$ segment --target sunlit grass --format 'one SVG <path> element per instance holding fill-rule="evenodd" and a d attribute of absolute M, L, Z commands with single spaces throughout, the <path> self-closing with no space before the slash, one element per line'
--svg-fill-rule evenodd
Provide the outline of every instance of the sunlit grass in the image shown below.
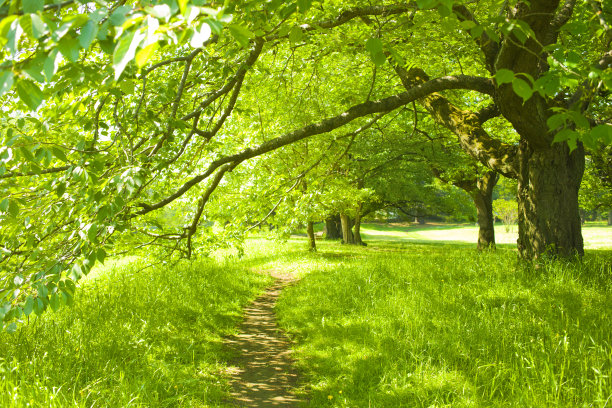
<path fill-rule="evenodd" d="M 210 262 L 182 263 L 170 269 L 160 266 L 146 268 L 147 263 L 124 259 L 96 271 L 79 286 L 73 307 L 47 313 L 24 324 L 14 334 L 0 333 L 0 407 L 94 407 L 187 407 L 220 406 L 228 395 L 228 378 L 223 373 L 226 357 L 222 344 L 223 336 L 233 332 L 240 318 L 242 306 L 256 295 L 270 278 L 227 264 L 215 264 Z"/>
<path fill-rule="evenodd" d="M 612 388 L 612 253 L 588 254 L 583 264 L 556 262 L 541 265 L 537 270 L 518 263 L 515 252 L 478 253 L 455 245 L 375 244 L 346 253 L 345 246 L 322 244 L 319 251 L 320 260 L 312 260 L 313 271 L 283 294 L 278 309 L 282 324 L 295 338 L 298 363 L 306 377 L 305 388 L 310 391 L 310 407 L 372 407 L 542 407 L 555 406 L 578 407 L 603 407 L 611 402 Z M 331 254 L 339 255 L 330 263 Z"/>
<path fill-rule="evenodd" d="M 437 242 L 476 243 L 478 238 L 478 227 L 474 225 L 429 225 L 423 226 L 417 225 L 403 226 L 365 223 L 362 227 L 362 237 L 367 240 L 388 241 L 399 241 L 403 240 L 408 242 L 421 243 L 430 241 Z M 585 245 L 585 249 L 612 249 L 612 228 L 601 224 L 587 224 L 582 227 L 582 232 Z M 512 224 L 507 231 L 505 225 L 495 225 L 495 232 L 496 243 L 503 245 L 516 245 L 518 234 L 518 227 Z"/>
<path fill-rule="evenodd" d="M 303 279 L 285 291 L 277 308 L 282 324 L 295 340 L 295 355 L 303 376 L 301 392 L 310 407 L 369 407 L 603 407 L 612 403 L 612 251 L 588 251 L 582 263 L 547 262 L 535 268 L 519 263 L 515 250 L 502 249 L 492 253 L 477 253 L 472 242 L 445 242 L 371 241 L 369 247 L 355 247 L 318 239 L 318 253 L 308 252 L 305 238 L 282 242 L 254 238 L 245 241 L 243 258 L 233 249 L 213 254 L 219 261 L 185 262 L 172 269 L 162 265 L 151 267 L 135 258 L 116 260 L 93 272 L 78 288 L 74 306 L 32 320 L 13 334 L 0 334 L 0 407 L 85 407 L 230 407 L 227 366 L 230 357 L 222 344 L 223 336 L 235 331 L 244 305 L 272 281 L 256 271 L 275 270 L 291 271 Z"/>

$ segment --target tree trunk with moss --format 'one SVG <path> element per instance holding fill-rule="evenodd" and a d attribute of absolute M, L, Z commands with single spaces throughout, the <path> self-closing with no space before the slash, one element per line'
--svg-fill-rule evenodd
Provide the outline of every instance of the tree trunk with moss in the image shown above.
<path fill-rule="evenodd" d="M 479 231 L 477 247 L 480 250 L 491 249 L 495 249 L 495 239 L 494 220 L 492 206 L 492 197 L 493 189 L 497 183 L 499 175 L 495 172 L 489 172 L 479 178 L 476 184 L 476 188 L 472 191 L 471 195 L 477 210 L 477 216 L 479 227 Z"/>
<path fill-rule="evenodd" d="M 325 238 L 332 240 L 342 239 L 342 231 L 340 215 L 337 214 L 329 217 L 325 220 Z"/>
<path fill-rule="evenodd" d="M 581 222 L 578 205 L 578 192 L 584 168 L 584 154 L 581 147 L 570 153 L 566 144 L 554 144 L 551 148 L 534 150 L 526 142 L 521 142 L 519 153 L 520 161 L 520 168 L 518 180 L 519 230 L 518 249 L 523 258 L 534 259 L 546 252 L 566 257 L 584 253 L 583 240 L 581 233 Z"/>
<path fill-rule="evenodd" d="M 312 221 L 308 221 L 307 226 L 307 232 L 309 244 L 309 250 L 315 252 L 316 250 L 316 244 L 314 230 L 314 222 Z"/>

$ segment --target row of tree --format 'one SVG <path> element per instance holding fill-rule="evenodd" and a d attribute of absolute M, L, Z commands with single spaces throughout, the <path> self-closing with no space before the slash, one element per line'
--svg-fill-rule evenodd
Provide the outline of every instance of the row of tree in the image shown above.
<path fill-rule="evenodd" d="M 489 190 L 499 174 L 518 180 L 519 251 L 526 260 L 550 253 L 565 257 L 583 253 L 578 193 L 585 167 L 585 147 L 595 152 L 612 140 L 610 93 L 612 88 L 610 6 L 595 0 L 488 0 L 476 4 L 451 0 L 385 1 L 295 0 L 184 0 L 99 2 L 39 0 L 8 0 L 0 3 L 0 78 L 2 145 L 0 152 L 0 320 L 11 328 L 13 320 L 70 302 L 76 281 L 110 253 L 146 248 L 186 256 L 237 240 L 249 222 L 292 210 L 304 212 L 296 218 L 313 220 L 327 205 L 346 205 L 339 213 L 359 219 L 367 202 L 426 210 L 434 191 L 431 176 L 467 191 L 479 210 L 479 218 L 490 217 Z M 484 231 L 480 246 L 491 243 Z M 609 164 L 609 150 L 600 157 Z M 589 163 L 599 166 L 593 154 Z"/>

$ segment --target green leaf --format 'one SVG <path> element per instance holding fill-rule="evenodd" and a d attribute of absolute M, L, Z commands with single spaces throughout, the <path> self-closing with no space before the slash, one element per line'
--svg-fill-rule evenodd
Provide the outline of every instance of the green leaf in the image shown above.
<path fill-rule="evenodd" d="M 98 25 L 94 21 L 90 20 L 81 28 L 81 31 L 79 37 L 79 43 L 83 49 L 87 49 L 91 44 L 96 37 L 98 30 Z"/>
<path fill-rule="evenodd" d="M 22 2 L 23 12 L 27 14 L 31 13 L 35 13 L 39 11 L 42 11 L 44 7 L 44 0 L 22 0 Z"/>
<path fill-rule="evenodd" d="M 572 151 L 577 147 L 576 140 L 580 137 L 577 131 L 571 129 L 565 128 L 555 134 L 553 141 L 553 143 L 559 143 L 567 141 L 571 151 Z"/>
<path fill-rule="evenodd" d="M 567 115 L 566 115 L 562 113 L 558 113 L 551 116 L 547 119 L 547 125 L 550 130 L 552 130 L 556 129 L 560 127 L 564 127 L 566 123 L 567 119 Z"/>
<path fill-rule="evenodd" d="M 61 57 L 57 57 L 60 55 L 58 50 L 52 50 L 49 54 L 44 62 L 43 67 L 43 72 L 47 81 L 51 81 L 53 77 L 57 71 Z"/>
<path fill-rule="evenodd" d="M 525 81 L 519 78 L 515 77 L 512 81 L 512 87 L 515 93 L 522 98 L 524 102 L 528 100 L 533 94 L 533 90 L 531 86 Z"/>
<path fill-rule="evenodd" d="M 5 212 L 7 211 L 9 204 L 9 200 L 8 198 L 4 198 L 4 199 L 0 201 L 0 211 Z"/>
<path fill-rule="evenodd" d="M 178 0 L 179 9 L 182 15 L 186 15 L 185 14 L 187 10 L 187 6 L 189 2 L 189 0 Z"/>
<path fill-rule="evenodd" d="M 57 158 L 63 161 L 64 162 L 68 162 L 68 160 L 63 150 L 57 147 L 53 146 L 52 145 L 51 150 L 52 154 Z"/>
<path fill-rule="evenodd" d="M 18 215 L 20 210 L 17 201 L 13 199 L 12 198 L 9 202 L 8 207 L 8 213 L 11 217 L 16 218 Z"/>
<path fill-rule="evenodd" d="M 293 26 L 289 34 L 289 41 L 293 43 L 296 43 L 301 41 L 303 37 L 303 33 L 302 29 L 298 26 Z"/>
<path fill-rule="evenodd" d="M 5 71 L 2 71 L 2 73 L 0 73 L 0 96 L 9 90 L 10 90 L 13 84 L 13 72 L 9 70 Z"/>
<path fill-rule="evenodd" d="M 58 184 L 55 191 L 58 197 L 61 198 L 64 194 L 66 190 L 66 183 L 62 182 Z"/>
<path fill-rule="evenodd" d="M 150 44 L 145 47 L 137 52 L 135 58 L 136 63 L 139 68 L 143 67 L 148 61 L 157 49 L 159 49 L 159 45 L 157 42 Z"/>
<path fill-rule="evenodd" d="M 62 38 L 58 44 L 58 48 L 62 55 L 70 61 L 74 63 L 78 61 L 80 47 L 79 40 L 68 35 Z"/>
<path fill-rule="evenodd" d="M 37 287 L 38 296 L 41 298 L 46 298 L 48 295 L 48 289 L 44 284 L 40 283 Z"/>
<path fill-rule="evenodd" d="M 38 298 L 36 298 L 36 300 L 34 303 L 34 313 L 37 315 L 41 315 L 45 308 L 42 299 Z"/>
<path fill-rule="evenodd" d="M 576 125 L 577 128 L 582 129 L 590 129 L 590 124 L 588 120 L 585 116 L 578 112 L 574 111 L 570 111 L 568 112 L 572 120 Z"/>
<path fill-rule="evenodd" d="M 106 257 L 106 252 L 103 248 L 99 248 L 96 255 L 98 261 L 102 264 L 104 264 L 104 261 Z"/>
<path fill-rule="evenodd" d="M 249 45 L 250 39 L 254 37 L 254 35 L 251 31 L 244 27 L 240 25 L 233 24 L 228 27 L 231 34 L 234 38 L 242 47 L 246 47 Z"/>
<path fill-rule="evenodd" d="M 591 129 L 591 134 L 594 139 L 603 141 L 606 144 L 612 144 L 612 125 L 603 124 L 605 125 L 599 125 Z"/>
<path fill-rule="evenodd" d="M 126 15 L 131 9 L 131 7 L 127 6 L 120 6 L 113 12 L 109 18 L 109 22 L 114 26 L 121 26 L 127 19 Z"/>
<path fill-rule="evenodd" d="M 536 89 L 542 96 L 553 97 L 559 92 L 560 88 L 560 83 L 559 79 L 556 75 L 552 74 L 547 74 L 537 79 L 534 84 L 534 89 Z"/>
<path fill-rule="evenodd" d="M 59 309 L 60 305 L 60 298 L 57 293 L 53 293 L 50 298 L 49 304 L 51 308 L 53 311 L 57 311 Z"/>
<path fill-rule="evenodd" d="M 137 32 L 132 31 L 126 36 L 121 38 L 115 47 L 113 54 L 113 67 L 115 71 L 115 80 L 118 79 L 128 63 L 133 59 L 134 59 L 136 50 L 140 42 L 144 39 L 145 35 Z"/>
<path fill-rule="evenodd" d="M 36 39 L 40 39 L 43 35 L 47 34 L 48 30 L 46 25 L 37 14 L 32 14 L 30 15 L 32 27 L 32 36 Z"/>
<path fill-rule="evenodd" d="M 20 153 L 29 161 L 31 162 L 35 162 L 35 161 L 34 157 L 29 149 L 23 146 L 22 145 L 19 149 Z"/>
<path fill-rule="evenodd" d="M 378 66 L 382 65 L 386 60 L 383 50 L 383 44 L 381 40 L 377 38 L 371 38 L 366 41 L 366 46 L 365 44 L 366 50 L 370 53 L 370 57 L 374 64 Z"/>
<path fill-rule="evenodd" d="M 304 13 L 309 10 L 312 5 L 312 0 L 297 0 L 298 10 L 302 13 Z"/>
<path fill-rule="evenodd" d="M 498 85 L 501 85 L 506 83 L 510 83 L 513 81 L 514 77 L 514 72 L 508 69 L 499 69 L 495 74 L 495 79 Z"/>
<path fill-rule="evenodd" d="M 378 38 L 371 38 L 366 41 L 366 45 L 365 46 L 368 51 L 372 54 L 383 51 L 383 45 L 382 41 Z"/>
<path fill-rule="evenodd" d="M 23 313 L 27 316 L 28 316 L 32 313 L 34 306 L 34 299 L 30 296 L 28 296 L 25 303 L 23 307 Z"/>
<path fill-rule="evenodd" d="M 98 228 L 96 224 L 92 224 L 89 228 L 87 232 L 87 236 L 89 240 L 90 241 L 95 243 L 96 241 L 97 243 L 97 238 Z"/>
<path fill-rule="evenodd" d="M 21 100 L 32 110 L 36 110 L 43 100 L 44 96 L 42 92 L 38 86 L 33 82 L 26 79 L 22 79 L 17 82 L 17 92 Z"/>

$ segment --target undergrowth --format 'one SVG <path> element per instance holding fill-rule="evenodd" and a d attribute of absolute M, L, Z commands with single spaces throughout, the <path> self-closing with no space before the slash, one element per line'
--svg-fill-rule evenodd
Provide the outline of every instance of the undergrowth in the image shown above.
<path fill-rule="evenodd" d="M 221 337 L 232 332 L 240 317 L 242 306 L 256 295 L 270 279 L 229 264 L 217 264 L 210 262 L 183 263 L 171 268 L 157 267 L 142 269 L 147 265 L 134 260 L 129 264 L 105 268 L 83 283 L 77 292 L 74 306 L 54 313 L 48 312 L 21 325 L 15 334 L 0 333 L 0 407 L 187 407 L 220 406 L 228 395 L 227 377 L 223 372 L 226 358 Z"/>
<path fill-rule="evenodd" d="M 325 245 L 312 260 L 313 271 L 283 294 L 277 307 L 282 326 L 290 332 L 296 343 L 296 358 L 305 378 L 304 387 L 310 397 L 309 405 L 315 407 L 599 407 L 612 406 L 612 258 L 610 252 L 587 256 L 581 264 L 552 261 L 533 267 L 518 262 L 515 251 L 482 253 L 455 246 L 427 245 L 404 246 L 387 244 L 357 250 Z"/>

